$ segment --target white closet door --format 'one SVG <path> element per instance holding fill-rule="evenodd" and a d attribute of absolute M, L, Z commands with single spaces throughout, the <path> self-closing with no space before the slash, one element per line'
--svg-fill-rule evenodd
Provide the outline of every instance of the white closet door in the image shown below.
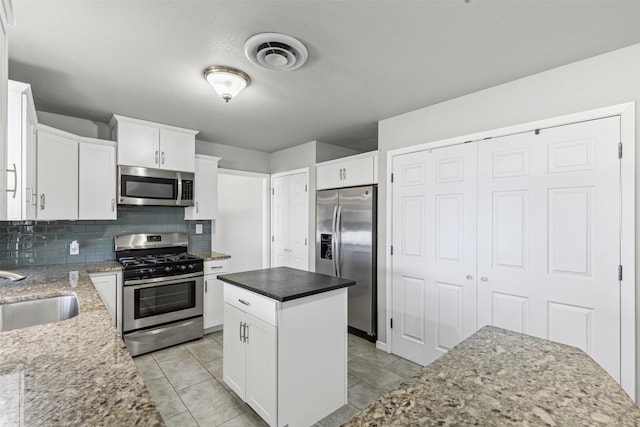
<path fill-rule="evenodd" d="M 308 270 L 308 251 L 309 203 L 307 187 L 308 176 L 306 172 L 289 176 L 289 225 L 290 229 L 289 236 L 289 267 L 295 268 L 303 270 Z"/>
<path fill-rule="evenodd" d="M 620 290 L 617 269 L 619 263 L 620 165 L 617 155 L 620 124 L 619 117 L 612 117 L 521 134 L 492 139 L 478 145 L 478 317 L 478 327 L 488 324 L 576 346 L 589 354 L 619 382 L 620 378 Z"/>
<path fill-rule="evenodd" d="M 281 176 L 273 179 L 272 210 L 272 267 L 284 266 L 288 266 L 289 250 L 289 183 L 289 176 Z"/>
<path fill-rule="evenodd" d="M 308 245 L 309 209 L 308 186 L 308 172 L 304 172 L 272 178 L 273 193 L 272 198 L 272 267 L 284 266 L 308 271 Z"/>
<path fill-rule="evenodd" d="M 393 349 L 396 354 L 423 365 L 429 363 L 454 346 L 476 330 L 476 291 L 475 282 L 476 260 L 476 142 L 394 157 L 393 212 Z"/>

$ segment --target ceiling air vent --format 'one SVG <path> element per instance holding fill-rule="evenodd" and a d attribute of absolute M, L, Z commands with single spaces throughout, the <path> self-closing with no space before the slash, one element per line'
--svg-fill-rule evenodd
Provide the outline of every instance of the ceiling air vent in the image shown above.
<path fill-rule="evenodd" d="M 245 43 L 244 47 L 245 53 L 249 60 L 260 67 L 271 70 L 290 71 L 301 67 L 308 60 L 308 52 L 303 43 L 292 37 L 284 34 L 276 33 L 260 33 L 249 38 Z"/>

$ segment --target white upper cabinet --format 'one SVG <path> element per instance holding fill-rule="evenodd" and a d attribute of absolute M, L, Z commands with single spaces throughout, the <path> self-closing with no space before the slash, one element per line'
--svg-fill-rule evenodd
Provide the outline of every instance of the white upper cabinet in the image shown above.
<path fill-rule="evenodd" d="M 317 164 L 317 189 L 337 188 L 373 184 L 378 183 L 378 152 L 374 151 L 325 162 Z"/>
<path fill-rule="evenodd" d="M 110 124 L 113 129 L 113 136 L 118 145 L 117 165 L 124 165 L 181 171 L 195 172 L 195 136 L 198 132 L 193 130 L 180 128 L 121 116 L 113 115 Z"/>
<path fill-rule="evenodd" d="M 86 138 L 82 138 L 79 147 L 79 186 L 78 219 L 99 220 L 117 220 L 116 195 L 116 150 L 114 142 Z"/>
<path fill-rule="evenodd" d="M 6 164 L 7 201 L 6 208 L 6 220 L 31 220 L 36 218 L 35 201 L 35 163 L 36 159 L 35 150 L 35 127 L 37 120 L 30 85 L 10 80 L 8 84 L 8 108 Z"/>
<path fill-rule="evenodd" d="M 0 3 L 0 207 L 6 206 L 7 188 L 6 166 L 7 122 L 7 93 L 8 89 L 7 85 L 8 77 L 8 26 L 9 22 L 13 23 L 12 9 L 10 0 L 2 0 Z M 0 211 L 0 220 L 6 219 L 7 211 L 3 207 Z"/>
<path fill-rule="evenodd" d="M 78 220 L 78 137 L 46 126 L 39 125 L 37 133 L 37 179 L 38 199 L 37 220 Z"/>
<path fill-rule="evenodd" d="M 216 218 L 217 212 L 217 181 L 219 157 L 203 155 L 199 154 L 195 156 L 195 181 L 194 206 L 185 207 L 185 220 L 212 220 Z"/>

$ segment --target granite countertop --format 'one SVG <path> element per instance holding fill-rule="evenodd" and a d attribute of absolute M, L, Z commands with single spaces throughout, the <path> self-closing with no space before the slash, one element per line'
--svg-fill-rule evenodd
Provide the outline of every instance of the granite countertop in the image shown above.
<path fill-rule="evenodd" d="M 219 260 L 231 259 L 231 255 L 219 252 L 211 251 L 212 252 L 209 252 L 191 253 L 204 259 L 204 261 Z"/>
<path fill-rule="evenodd" d="M 486 326 L 393 390 L 385 394 L 342 426 L 346 426 L 501 425 L 525 425 L 566 426 L 571 425 L 640 426 L 640 410 L 621 388 L 593 359 L 577 348 L 489 326 Z"/>
<path fill-rule="evenodd" d="M 122 268 L 114 261 L 21 268 L 12 271 L 27 275 L 27 279 L 17 282 L 0 279 L 0 303 L 74 293 L 78 296 L 80 312 L 78 316 L 64 321 L 8 331 L 0 332 L 0 425 L 126 425 L 163 426 L 164 422 L 117 331 L 113 325 L 101 299 L 90 280 L 88 273 L 117 271 Z M 69 279 L 69 271 L 78 271 L 77 285 L 71 286 Z"/>
<path fill-rule="evenodd" d="M 355 285 L 356 281 L 285 267 L 272 268 L 235 273 L 218 275 L 218 279 L 282 302 L 300 298 L 333 290 Z"/>

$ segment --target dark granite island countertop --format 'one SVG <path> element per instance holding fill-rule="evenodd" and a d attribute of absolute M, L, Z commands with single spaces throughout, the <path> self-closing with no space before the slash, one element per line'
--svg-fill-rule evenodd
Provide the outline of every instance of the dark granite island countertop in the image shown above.
<path fill-rule="evenodd" d="M 281 302 L 284 302 L 329 291 L 356 285 L 355 281 L 287 267 L 276 267 L 265 269 L 220 275 L 217 278 L 223 281 L 238 286 Z"/>
<path fill-rule="evenodd" d="M 577 348 L 489 326 L 485 326 L 397 388 L 385 394 L 367 408 L 343 425 L 348 427 L 363 426 L 445 426 L 489 425 L 564 426 L 640 426 L 640 410 L 614 379 L 609 376 L 593 359 Z"/>

